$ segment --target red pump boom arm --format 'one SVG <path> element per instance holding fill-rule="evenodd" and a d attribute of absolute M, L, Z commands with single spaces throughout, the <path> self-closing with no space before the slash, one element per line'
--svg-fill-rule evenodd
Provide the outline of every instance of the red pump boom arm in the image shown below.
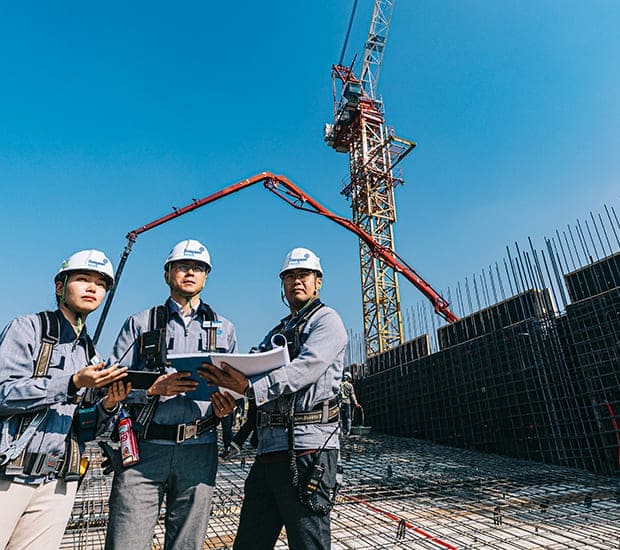
<path fill-rule="evenodd" d="M 133 244 L 139 235 L 171 220 L 256 184 L 262 182 L 264 187 L 297 209 L 324 216 L 357 235 L 370 249 L 374 255 L 409 281 L 432 303 L 436 313 L 451 323 L 459 319 L 449 308 L 449 303 L 437 292 L 402 258 L 394 251 L 375 242 L 369 234 L 350 220 L 339 216 L 324 207 L 288 179 L 270 172 L 263 172 L 252 177 L 231 185 L 204 198 L 197 200 L 181 208 L 174 208 L 172 212 L 130 232 L 126 236 L 128 241 L 115 274 L 116 286 L 119 280 L 126 261 Z M 97 343 L 116 289 L 113 288 L 109 293 L 93 338 Z"/>

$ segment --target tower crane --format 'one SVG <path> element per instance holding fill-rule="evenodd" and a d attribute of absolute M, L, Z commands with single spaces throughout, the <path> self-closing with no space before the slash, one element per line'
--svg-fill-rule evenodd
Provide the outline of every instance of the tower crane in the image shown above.
<path fill-rule="evenodd" d="M 352 66 L 342 65 L 346 44 L 357 4 L 356 0 L 340 60 L 332 69 L 334 100 L 334 121 L 325 125 L 324 138 L 328 145 L 338 152 L 349 153 L 350 178 L 341 192 L 351 201 L 353 221 L 383 247 L 390 250 L 395 250 L 393 225 L 396 221 L 394 189 L 404 181 L 395 174 L 395 167 L 416 147 L 414 142 L 395 136 L 392 129 L 386 127 L 383 106 L 377 91 L 379 77 L 395 0 L 375 0 L 359 78 L 354 73 Z M 403 343 L 403 327 L 397 273 L 392 267 L 381 261 L 365 241 L 359 240 L 359 249 L 365 345 L 367 358 Z"/>
<path fill-rule="evenodd" d="M 338 152 L 348 152 L 350 161 L 350 180 L 342 191 L 352 202 L 353 220 L 337 216 L 285 177 L 265 172 L 229 186 L 199 200 L 194 199 L 191 203 L 128 233 L 127 242 L 115 275 L 117 285 L 134 243 L 139 235 L 198 208 L 259 183 L 295 208 L 326 217 L 355 234 L 359 240 L 366 357 L 382 352 L 402 343 L 403 331 L 397 277 L 398 272 L 419 289 L 433 305 L 435 312 L 451 323 L 458 319 L 450 309 L 447 301 L 437 292 L 401 257 L 395 252 L 392 225 L 396 220 L 394 197 L 394 188 L 404 180 L 394 175 L 394 170 L 404 157 L 415 147 L 415 143 L 398 137 L 385 125 L 382 104 L 377 95 L 377 86 L 394 0 L 375 0 L 371 25 L 365 48 L 361 77 L 357 79 L 352 68 L 341 65 L 346 43 L 339 64 L 333 66 L 332 73 L 334 88 L 334 124 L 326 124 L 325 141 Z M 94 337 L 95 343 L 99 338 L 115 293 L 113 288 L 108 294 Z M 336 94 L 337 82 L 340 82 L 340 96 Z"/>

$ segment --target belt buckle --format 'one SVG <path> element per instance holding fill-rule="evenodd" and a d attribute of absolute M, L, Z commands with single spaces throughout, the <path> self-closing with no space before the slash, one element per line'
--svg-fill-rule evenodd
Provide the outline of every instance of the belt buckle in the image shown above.
<path fill-rule="evenodd" d="M 48 475 L 49 473 L 56 472 L 56 470 L 59 466 L 60 459 L 51 455 L 41 455 L 36 461 L 33 468 L 31 470 L 30 475 Z"/>
<path fill-rule="evenodd" d="M 177 432 L 176 443 L 178 444 L 182 443 L 187 440 L 192 438 L 196 439 L 198 436 L 197 430 L 197 426 L 194 422 L 193 424 L 179 424 L 177 427 Z"/>
<path fill-rule="evenodd" d="M 271 416 L 272 415 L 268 412 L 264 411 L 258 411 L 257 423 L 258 427 L 266 427 L 270 426 L 271 422 L 270 418 Z"/>

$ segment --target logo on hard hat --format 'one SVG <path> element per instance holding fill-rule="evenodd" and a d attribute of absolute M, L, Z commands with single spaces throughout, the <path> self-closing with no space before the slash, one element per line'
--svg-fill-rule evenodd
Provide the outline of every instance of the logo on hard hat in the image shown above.
<path fill-rule="evenodd" d="M 100 267 L 106 266 L 108 264 L 108 260 L 109 259 L 105 258 L 100 262 L 95 260 L 91 258 L 89 258 L 87 262 L 87 265 L 95 268 Z"/>
<path fill-rule="evenodd" d="M 303 256 L 304 257 L 298 258 L 291 257 L 289 261 L 291 263 L 299 263 L 309 259 L 311 254 L 307 253 Z"/>
<path fill-rule="evenodd" d="M 202 245 L 199 249 L 195 250 L 191 250 L 190 248 L 186 247 L 184 250 L 183 255 L 186 256 L 191 257 L 195 256 L 200 255 L 205 251 L 205 249 Z"/>

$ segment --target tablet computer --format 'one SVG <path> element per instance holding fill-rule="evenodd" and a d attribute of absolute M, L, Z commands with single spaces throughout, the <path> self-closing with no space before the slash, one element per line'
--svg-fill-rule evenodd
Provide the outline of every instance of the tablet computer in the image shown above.
<path fill-rule="evenodd" d="M 145 371 L 131 370 L 127 370 L 127 376 L 121 380 L 126 383 L 131 381 L 133 389 L 141 389 L 145 390 L 149 388 L 162 373 L 160 372 Z"/>

